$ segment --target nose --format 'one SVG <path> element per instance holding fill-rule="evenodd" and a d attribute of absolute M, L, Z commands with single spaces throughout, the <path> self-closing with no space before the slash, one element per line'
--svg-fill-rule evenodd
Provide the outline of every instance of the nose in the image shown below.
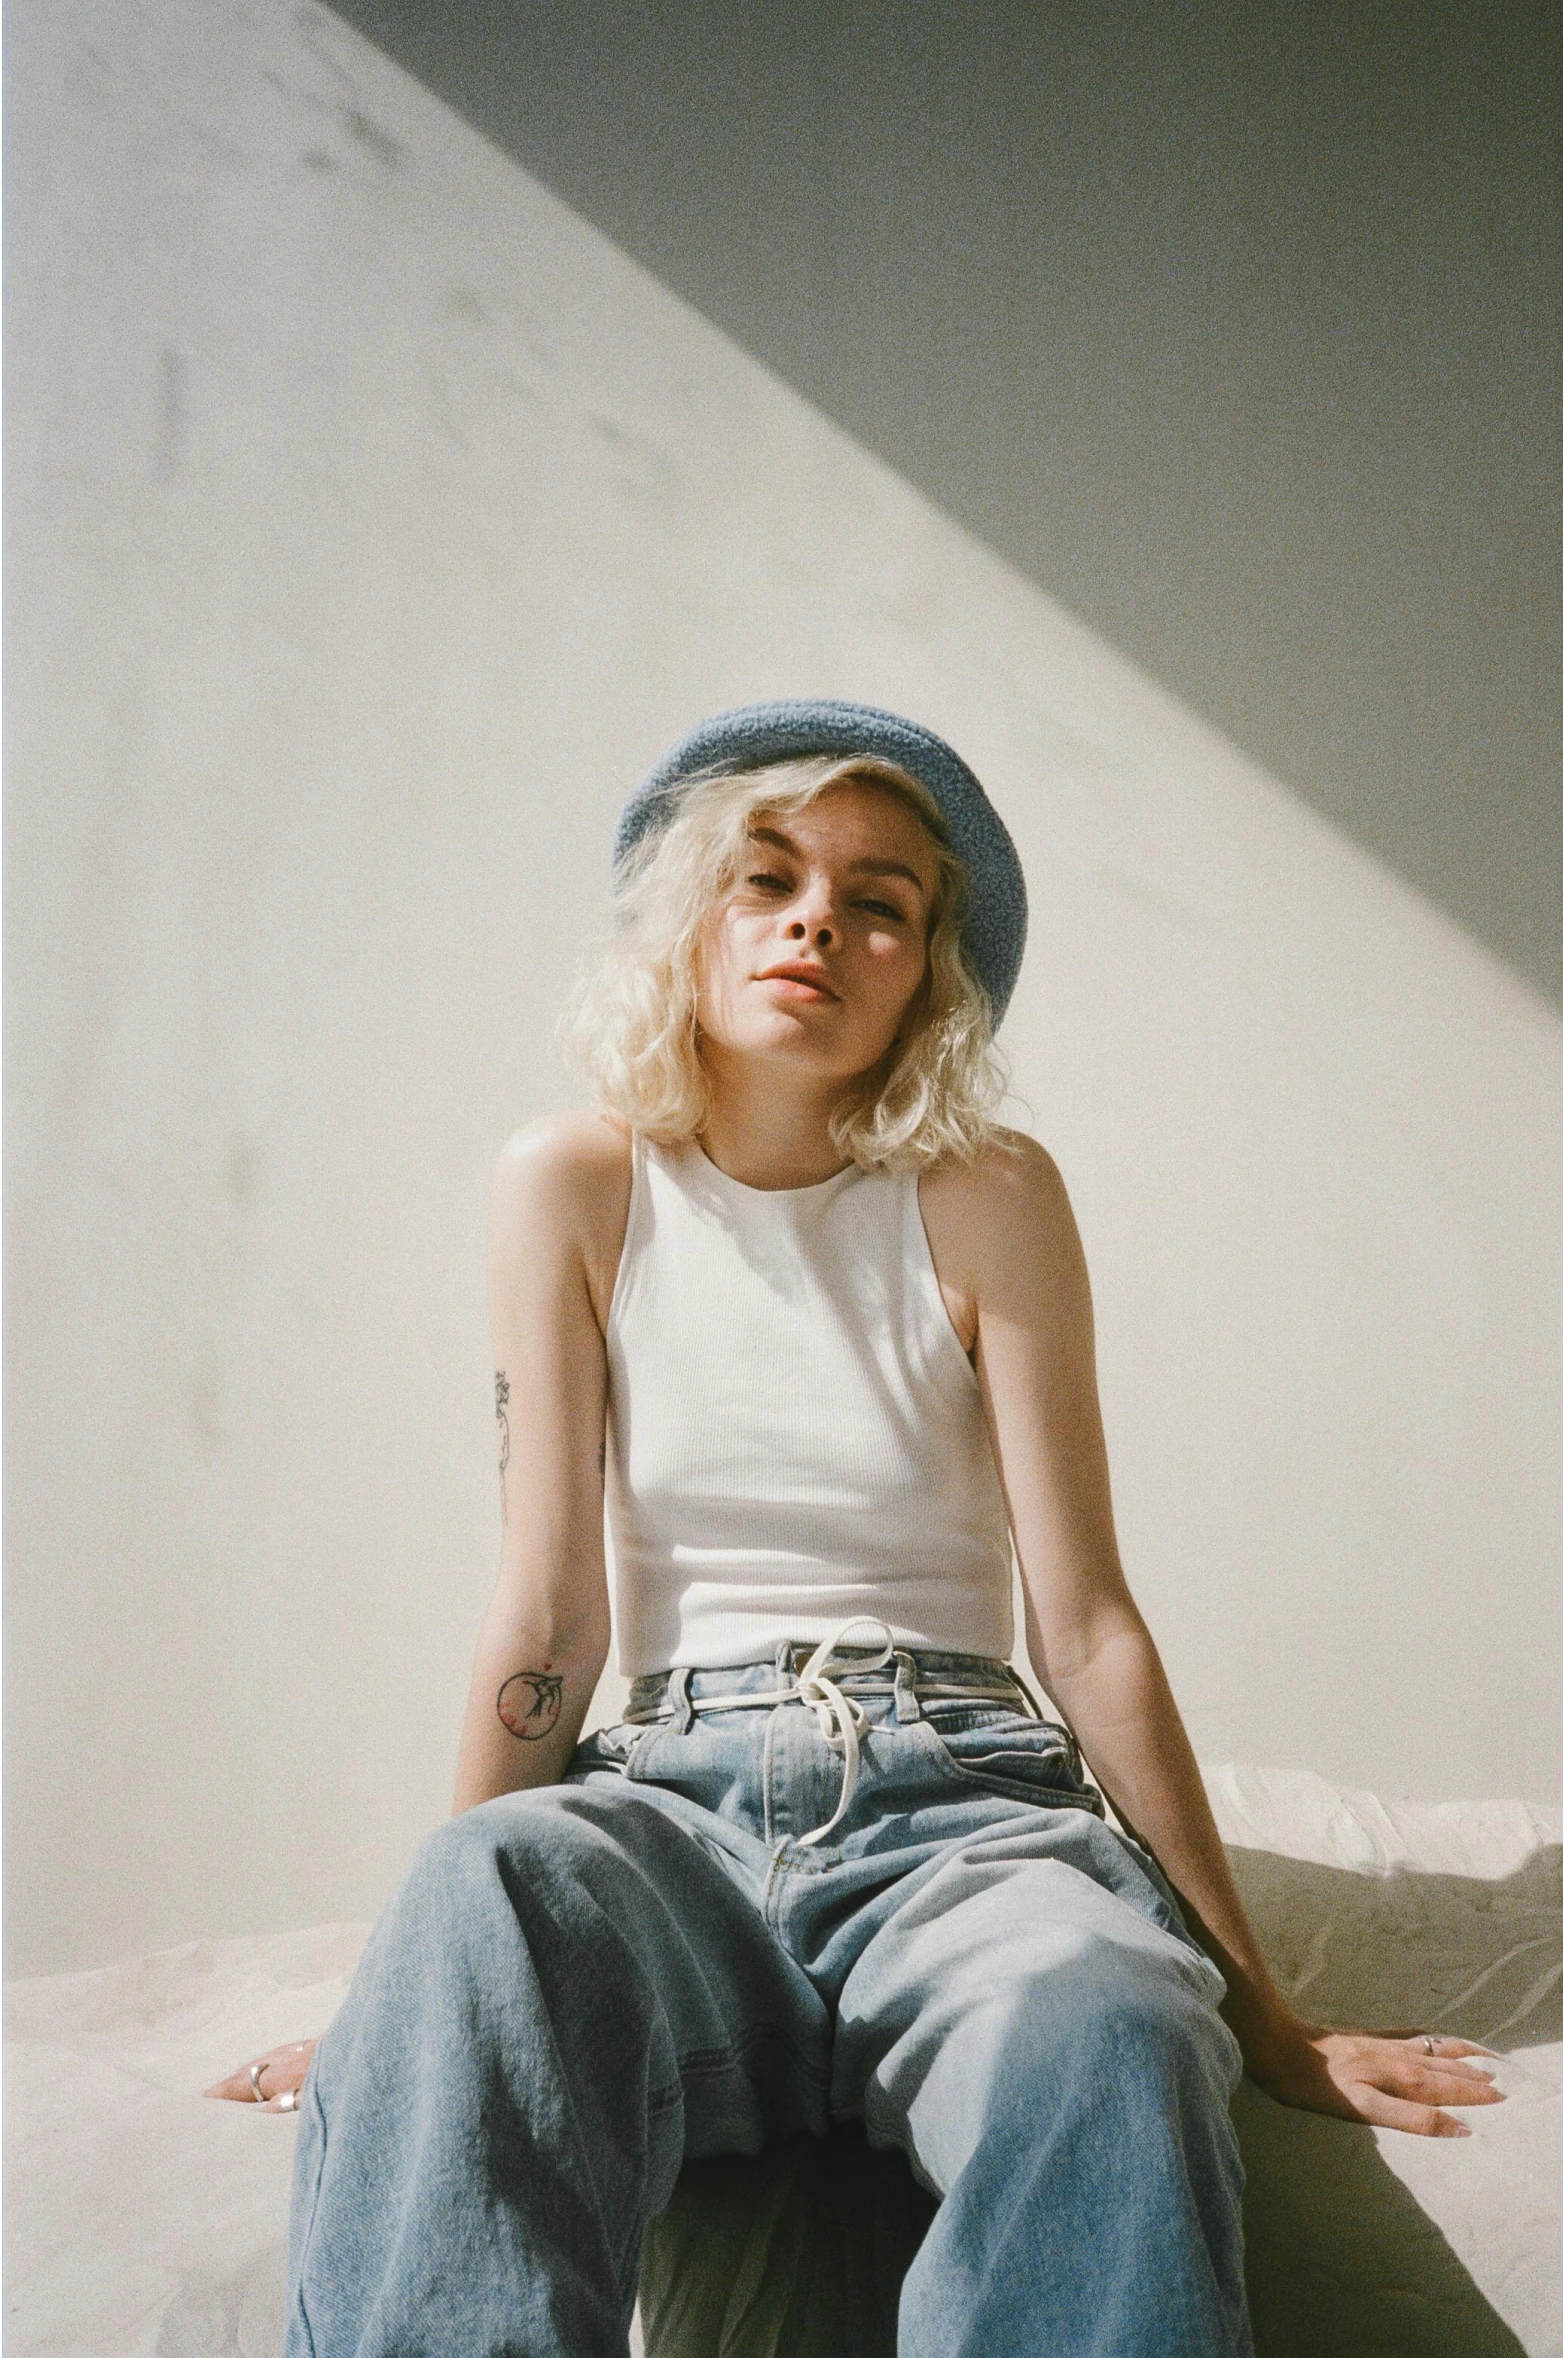
<path fill-rule="evenodd" d="M 786 937 L 798 943 L 813 943 L 821 949 L 830 948 L 839 936 L 834 919 L 833 897 L 827 880 L 817 877 L 810 880 L 794 902 L 793 911 L 786 925 Z"/>

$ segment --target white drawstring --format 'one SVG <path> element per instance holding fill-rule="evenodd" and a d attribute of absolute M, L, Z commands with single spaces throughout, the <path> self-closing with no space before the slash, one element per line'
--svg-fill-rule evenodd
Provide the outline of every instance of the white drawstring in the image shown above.
<path fill-rule="evenodd" d="M 836 1810 L 826 1823 L 797 1839 L 800 1847 L 822 1842 L 842 1820 L 853 1796 L 861 1759 L 860 1735 L 868 1719 L 857 1700 L 843 1692 L 838 1680 L 883 1670 L 895 1657 L 895 1644 L 888 1625 L 876 1616 L 857 1615 L 844 1622 L 807 1657 L 793 1688 L 743 1691 L 692 1697 L 683 1689 L 684 1708 L 699 1714 L 729 1710 L 770 1709 L 797 1702 L 814 1711 L 825 1744 L 844 1755 L 843 1789 Z M 968 1703 L 1012 1704 L 1019 1682 L 1001 1687 L 977 1687 L 930 1678 L 917 1680 L 913 1691 L 920 1697 L 936 1697 Z M 835 1663 L 833 1657 L 848 1631 L 864 1625 L 877 1629 L 883 1642 L 877 1655 Z M 666 1703 L 654 1716 L 663 1720 L 677 1716 Z"/>
<path fill-rule="evenodd" d="M 880 1631 L 883 1641 L 880 1652 L 870 1660 L 856 1660 L 838 1666 L 838 1674 L 870 1672 L 886 1666 L 894 1656 L 894 1641 L 885 1622 L 862 1614 L 846 1621 L 814 1650 L 799 1672 L 795 1698 L 814 1710 L 823 1739 L 830 1748 L 842 1750 L 844 1761 L 842 1793 L 831 1819 L 799 1839 L 799 1848 L 815 1844 L 831 1833 L 847 1811 L 856 1784 L 861 1754 L 859 1737 L 868 1720 L 858 1701 L 844 1694 L 826 1673 L 846 1631 L 867 1623 Z"/>

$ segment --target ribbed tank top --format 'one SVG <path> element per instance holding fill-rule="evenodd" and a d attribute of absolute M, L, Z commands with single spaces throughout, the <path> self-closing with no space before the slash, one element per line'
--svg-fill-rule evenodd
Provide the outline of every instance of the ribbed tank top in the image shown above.
<path fill-rule="evenodd" d="M 1014 1640 L 1008 1520 L 975 1377 L 943 1302 L 919 1208 L 916 1178 L 848 1169 L 813 1187 L 758 1191 L 723 1174 L 695 1145 L 665 1150 L 636 1134 L 629 1215 L 608 1321 L 608 1507 L 618 1665 L 625 1675 L 764 1660 L 783 1638 L 816 1644 L 854 1612 L 885 1621 L 897 1643 L 1007 1658 Z"/>

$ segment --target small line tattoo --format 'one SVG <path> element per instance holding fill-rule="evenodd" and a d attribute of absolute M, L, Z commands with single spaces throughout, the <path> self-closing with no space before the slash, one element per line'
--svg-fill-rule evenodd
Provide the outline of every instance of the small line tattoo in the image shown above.
<path fill-rule="evenodd" d="M 497 1698 L 498 1716 L 511 1734 L 522 1741 L 540 1740 L 552 1732 L 557 1722 L 562 1704 L 563 1677 L 546 1671 L 527 1670 L 514 1674 L 503 1683 Z"/>
<path fill-rule="evenodd" d="M 495 1371 L 495 1410 L 498 1427 L 498 1465 L 501 1499 L 502 1522 L 506 1514 L 505 1474 L 510 1455 L 510 1432 L 507 1413 L 510 1390 L 509 1378 L 504 1371 Z"/>

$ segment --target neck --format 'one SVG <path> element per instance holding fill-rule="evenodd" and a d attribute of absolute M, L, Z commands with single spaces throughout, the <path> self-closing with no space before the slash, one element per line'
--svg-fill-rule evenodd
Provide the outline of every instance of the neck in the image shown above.
<path fill-rule="evenodd" d="M 701 1052 L 713 1087 L 713 1110 L 698 1140 L 704 1152 L 726 1175 L 754 1188 L 778 1190 L 813 1185 L 833 1176 L 844 1167 L 845 1159 L 830 1137 L 830 1117 L 850 1099 L 851 1091 L 835 1080 L 827 1081 L 762 1065 L 752 1058 L 730 1059 L 707 1042 Z"/>

